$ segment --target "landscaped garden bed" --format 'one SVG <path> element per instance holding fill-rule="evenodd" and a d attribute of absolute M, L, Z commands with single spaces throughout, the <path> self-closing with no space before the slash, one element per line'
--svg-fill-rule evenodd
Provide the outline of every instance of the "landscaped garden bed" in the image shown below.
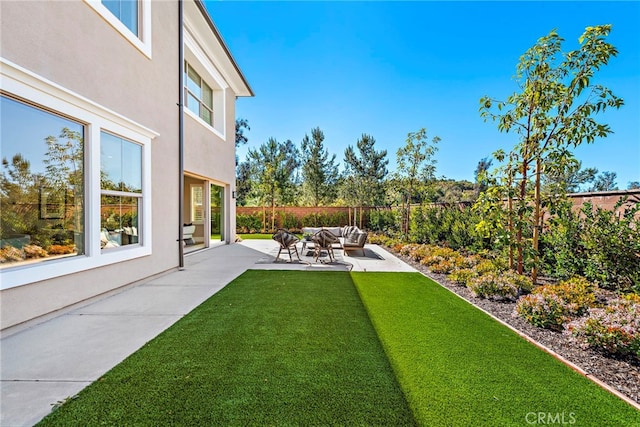
<path fill-rule="evenodd" d="M 396 247 L 388 249 L 406 262 L 451 291 L 478 307 L 486 311 L 539 343 L 552 350 L 585 371 L 636 402 L 640 403 L 640 360 L 632 355 L 613 355 L 608 352 L 595 350 L 585 345 L 583 340 L 579 339 L 566 330 L 536 327 L 516 314 L 516 301 L 509 299 L 480 298 L 468 287 L 450 280 L 447 274 L 433 272 L 430 267 L 401 251 Z M 600 305 L 606 305 L 616 300 L 619 296 L 614 292 L 598 288 L 595 292 L 595 297 Z"/>

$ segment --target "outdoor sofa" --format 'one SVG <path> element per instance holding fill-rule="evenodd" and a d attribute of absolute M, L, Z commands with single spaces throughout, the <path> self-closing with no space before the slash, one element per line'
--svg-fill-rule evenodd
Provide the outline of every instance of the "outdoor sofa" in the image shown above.
<path fill-rule="evenodd" d="M 303 227 L 302 230 L 304 236 L 312 236 L 322 230 L 326 230 L 332 233 L 338 239 L 332 246 L 337 249 L 343 249 L 347 255 L 349 251 L 360 250 L 364 253 L 364 246 L 368 237 L 368 233 L 359 229 L 357 226 L 346 226 L 342 227 Z"/>

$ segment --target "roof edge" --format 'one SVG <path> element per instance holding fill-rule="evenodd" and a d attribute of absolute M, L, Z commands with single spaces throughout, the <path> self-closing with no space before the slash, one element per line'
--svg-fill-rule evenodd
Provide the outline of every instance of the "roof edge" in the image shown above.
<path fill-rule="evenodd" d="M 234 68 L 240 77 L 243 83 L 246 87 L 250 93 L 249 97 L 254 97 L 255 94 L 234 58 L 219 31 L 215 25 L 204 4 L 202 0 L 193 0 L 205 19 L 205 20 L 211 29 L 214 35 L 222 47 L 225 53 L 230 60 Z"/>

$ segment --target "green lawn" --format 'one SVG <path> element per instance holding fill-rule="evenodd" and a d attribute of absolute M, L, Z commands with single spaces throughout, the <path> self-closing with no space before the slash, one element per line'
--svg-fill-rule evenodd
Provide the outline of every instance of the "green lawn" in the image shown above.
<path fill-rule="evenodd" d="M 559 421 L 580 426 L 640 426 L 640 412 L 575 372 L 548 354 L 534 346 L 468 303 L 419 273 L 352 273 L 353 279 L 386 351 L 418 423 L 427 426 L 456 425 L 493 426 L 528 425 L 531 420 L 539 420 L 540 412 L 548 425 Z"/>
<path fill-rule="evenodd" d="M 114 425 L 178 425 L 182 426 L 271 425 L 414 425 L 412 415 L 362 303 L 348 273 L 328 273 L 248 271 L 82 392 L 79 396 L 50 415 L 41 425 Z"/>
<path fill-rule="evenodd" d="M 254 233 L 250 234 L 238 234 L 239 237 L 244 240 L 253 240 L 258 239 L 262 240 L 271 239 L 273 235 L 273 233 Z"/>
<path fill-rule="evenodd" d="M 542 413 L 552 421 L 575 421 L 575 426 L 640 425 L 640 412 L 593 384 L 451 293 L 417 273 L 357 273 L 260 270 L 245 273 L 148 344 L 42 421 L 42 425 L 261 425 L 359 425 L 490 426 L 525 425 Z"/>

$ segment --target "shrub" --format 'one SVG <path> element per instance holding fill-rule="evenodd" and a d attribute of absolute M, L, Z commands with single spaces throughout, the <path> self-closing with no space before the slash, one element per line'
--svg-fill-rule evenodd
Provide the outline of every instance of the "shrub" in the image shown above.
<path fill-rule="evenodd" d="M 586 317 L 574 321 L 569 324 L 567 329 L 575 336 L 583 340 L 587 345 L 597 349 L 606 351 L 612 354 L 624 356 L 630 355 L 640 360 L 640 300 L 636 298 L 622 298 L 612 301 L 606 308 L 591 308 Z"/>
<path fill-rule="evenodd" d="M 556 295 L 552 293 L 535 293 L 523 296 L 518 299 L 516 306 L 516 312 L 529 323 L 540 328 L 555 329 L 560 329 L 565 320 L 565 315 L 564 302 Z"/>
<path fill-rule="evenodd" d="M 74 252 L 75 250 L 75 246 L 73 245 L 51 245 L 48 249 L 48 253 L 52 255 L 59 255 L 70 254 Z"/>
<path fill-rule="evenodd" d="M 477 275 L 482 275 L 490 273 L 497 273 L 503 270 L 501 266 L 493 260 L 487 260 L 489 259 L 478 262 L 474 268 Z"/>
<path fill-rule="evenodd" d="M 422 258 L 420 262 L 425 265 L 430 266 L 439 263 L 444 260 L 455 259 L 460 259 L 459 263 L 462 264 L 462 256 L 455 251 L 449 248 L 445 248 L 428 246 L 425 254 Z"/>
<path fill-rule="evenodd" d="M 255 233 L 262 229 L 262 214 L 258 213 L 254 213 L 252 214 L 238 214 L 236 217 L 236 227 L 237 233 Z"/>
<path fill-rule="evenodd" d="M 515 300 L 518 296 L 519 292 L 519 288 L 531 288 L 529 279 L 512 271 L 506 271 L 501 273 L 494 273 L 492 272 L 477 276 L 471 279 L 468 284 L 469 288 L 476 297 L 507 300 Z"/>
<path fill-rule="evenodd" d="M 412 243 L 408 243 L 410 244 L 403 245 L 399 253 L 404 256 L 411 256 L 411 253 L 420 245 Z"/>
<path fill-rule="evenodd" d="M 299 221 L 297 216 L 291 213 L 285 212 L 279 212 L 279 221 L 280 227 L 288 230 L 293 232 L 297 232 L 301 229 Z"/>
<path fill-rule="evenodd" d="M 434 264 L 430 265 L 430 270 L 434 273 L 443 274 L 447 274 L 451 272 L 457 268 L 453 259 L 444 259 Z"/>
<path fill-rule="evenodd" d="M 373 210 L 369 212 L 369 221 L 368 225 L 370 230 L 380 232 L 395 232 L 399 231 L 398 227 L 399 221 L 396 212 L 389 210 Z"/>
<path fill-rule="evenodd" d="M 467 286 L 470 282 L 472 278 L 477 277 L 477 274 L 474 269 L 470 268 L 463 268 L 454 270 L 447 276 L 449 280 L 453 281 L 453 282 Z"/>
<path fill-rule="evenodd" d="M 451 272 L 455 269 L 458 269 L 464 266 L 465 262 L 463 256 L 453 249 L 447 248 L 434 247 L 430 249 L 429 253 L 420 261 L 420 263 L 429 267 L 432 272 L 437 273 L 446 274 Z"/>
<path fill-rule="evenodd" d="M 640 289 L 640 270 L 638 266 L 640 262 L 640 214 L 640 203 L 636 203 L 633 207 L 625 209 L 621 212 L 617 212 L 626 202 L 626 198 L 622 198 L 616 205 L 613 211 L 600 208 L 593 209 L 592 205 L 587 203 L 583 206 L 582 213 L 585 217 L 583 221 L 584 233 L 584 242 L 586 259 L 584 276 L 592 280 L 597 281 L 603 286 L 612 289 L 624 291 L 635 289 Z"/>
<path fill-rule="evenodd" d="M 4 263 L 7 262 L 22 261 L 24 258 L 24 254 L 21 250 L 16 248 L 12 246 L 6 246 L 0 249 L 0 262 Z"/>
<path fill-rule="evenodd" d="M 25 245 L 23 248 L 24 253 L 26 258 L 36 258 L 47 257 L 47 251 L 46 251 L 41 247 L 37 245 Z"/>
<path fill-rule="evenodd" d="M 418 245 L 411 245 L 407 256 L 411 257 L 414 261 L 421 262 L 425 258 L 431 256 L 434 247 L 429 245 L 423 244 Z"/>
<path fill-rule="evenodd" d="M 540 246 L 541 257 L 543 262 L 542 268 L 545 273 L 555 278 L 564 279 L 584 274 L 585 261 L 587 257 L 582 236 L 582 227 L 579 214 L 572 211 L 572 203 L 567 200 L 560 203 L 552 205 L 551 214 L 546 232 L 541 235 Z"/>
<path fill-rule="evenodd" d="M 581 277 L 576 277 L 556 284 L 541 286 L 533 290 L 532 294 L 521 297 L 518 301 L 516 307 L 516 312 L 528 322 L 538 327 L 553 329 L 562 329 L 562 325 L 571 317 L 579 316 L 585 313 L 595 302 L 595 287 L 592 283 Z"/>
<path fill-rule="evenodd" d="M 315 213 L 311 213 L 303 216 L 301 220 L 302 227 L 316 227 L 341 226 L 346 225 L 349 223 L 347 214 L 343 212 L 331 213 Z"/>
<path fill-rule="evenodd" d="M 454 249 L 481 249 L 484 243 L 481 235 L 476 230 L 475 224 L 481 219 L 476 213 L 467 208 L 461 209 L 457 206 L 447 207 L 438 206 L 432 207 L 423 207 L 419 206 L 412 210 L 409 232 L 409 240 L 416 243 L 437 244 L 446 245 Z"/>

